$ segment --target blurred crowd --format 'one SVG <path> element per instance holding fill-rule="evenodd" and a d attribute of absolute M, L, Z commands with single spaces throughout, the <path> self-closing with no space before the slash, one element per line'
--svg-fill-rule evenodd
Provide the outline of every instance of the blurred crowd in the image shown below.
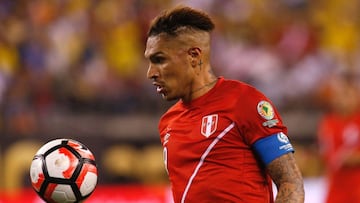
<path fill-rule="evenodd" d="M 55 116 L 58 124 L 61 120 L 67 120 L 68 131 L 51 123 L 50 130 L 59 128 L 64 132 L 72 131 L 75 126 L 92 131 L 99 130 L 96 139 L 85 139 L 95 151 L 100 153 L 101 167 L 116 171 L 124 166 L 129 174 L 134 174 L 134 162 L 143 158 L 137 170 L 149 177 L 156 177 L 143 172 L 144 168 L 150 170 L 152 165 L 156 174 L 164 175 L 161 157 L 162 148 L 156 148 L 153 153 L 140 149 L 134 137 L 124 152 L 110 137 L 102 138 L 104 134 L 99 126 L 111 126 L 110 130 L 118 129 L 115 134 L 131 126 L 136 130 L 131 136 L 141 131 L 145 134 L 156 134 L 144 123 L 150 119 L 155 119 L 172 104 L 162 100 L 146 77 L 147 65 L 143 55 L 147 31 L 151 19 L 163 9 L 179 4 L 189 5 L 203 10 L 209 13 L 216 23 L 216 28 L 213 33 L 212 62 L 217 75 L 247 82 L 261 90 L 276 104 L 283 116 L 294 111 L 295 119 L 286 118 L 285 123 L 292 124 L 289 130 L 299 130 L 308 129 L 312 142 L 298 147 L 296 155 L 304 176 L 318 175 L 322 171 L 319 159 L 320 153 L 315 145 L 317 140 L 315 128 L 318 124 L 315 115 L 324 114 L 349 105 L 341 99 L 346 98 L 358 107 L 360 92 L 360 0 L 225 0 L 30 0 L 0 0 L 0 153 L 7 150 L 7 143 L 12 143 L 24 138 L 55 137 L 40 131 L 42 123 Z M 78 117 L 71 119 L 63 114 L 74 115 L 95 115 L 96 121 L 82 124 Z M 103 174 L 103 181 L 116 180 L 113 174 L 124 174 L 119 172 Z M 113 116 L 122 116 L 123 127 L 118 120 L 111 121 L 105 118 Z M 23 146 L 10 157 L 17 157 L 19 152 L 27 153 Z M 143 115 L 144 124 L 139 128 L 139 118 L 133 115 Z M 146 155 L 156 157 L 156 161 L 145 159 Z M 320 147 L 323 151 L 327 145 L 320 142 Z M 351 92 L 347 83 L 351 83 Z M 360 137 L 360 129 L 356 133 Z M 306 124 L 312 124 L 312 129 Z M 73 122 L 72 128 L 68 126 Z M 134 158 L 134 154 L 140 155 Z"/>
<path fill-rule="evenodd" d="M 78 1 L 64 0 L 37 0 L 33 1 L 19 0 L 2 0 L 0 6 L 0 97 L 2 124 L 2 129 L 9 133 L 20 134 L 31 134 L 37 130 L 38 121 L 55 111 L 118 113 L 125 113 L 157 110 L 151 104 L 153 95 L 145 81 L 146 66 L 143 59 L 143 46 L 149 18 L 155 14 L 165 2 L 132 1 L 100 1 L 82 0 Z"/>
<path fill-rule="evenodd" d="M 360 52 L 360 11 L 360 2 L 356 0 L 282 0 L 278 1 L 266 0 L 186 0 L 76 0 L 0 0 L 0 130 L 9 134 L 30 134 L 37 131 L 37 121 L 54 112 L 89 113 L 109 114 L 158 113 L 166 108 L 159 98 L 146 76 L 147 63 L 143 56 L 146 34 L 150 19 L 163 9 L 178 4 L 188 5 L 208 11 L 217 24 L 213 37 L 212 61 L 217 74 L 247 82 L 257 87 L 272 99 L 281 111 L 300 109 L 311 112 L 315 108 L 322 107 L 327 100 L 327 85 L 332 78 L 350 74 L 354 77 L 360 77 L 360 60 L 357 56 Z"/>

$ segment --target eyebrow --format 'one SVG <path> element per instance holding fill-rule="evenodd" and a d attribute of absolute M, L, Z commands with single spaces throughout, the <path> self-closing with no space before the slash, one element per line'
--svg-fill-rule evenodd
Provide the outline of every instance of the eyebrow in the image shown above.
<path fill-rule="evenodd" d="M 159 52 L 156 52 L 147 56 L 145 51 L 145 57 L 148 58 L 149 58 L 149 59 L 161 54 L 165 54 L 161 51 L 157 51 Z"/>

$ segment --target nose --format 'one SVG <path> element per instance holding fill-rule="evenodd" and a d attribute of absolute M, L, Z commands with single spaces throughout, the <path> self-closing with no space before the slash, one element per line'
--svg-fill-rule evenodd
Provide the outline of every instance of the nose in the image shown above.
<path fill-rule="evenodd" d="M 156 67 L 154 67 L 151 63 L 148 68 L 147 74 L 147 78 L 149 79 L 153 79 L 154 80 L 159 77 L 159 73 Z"/>

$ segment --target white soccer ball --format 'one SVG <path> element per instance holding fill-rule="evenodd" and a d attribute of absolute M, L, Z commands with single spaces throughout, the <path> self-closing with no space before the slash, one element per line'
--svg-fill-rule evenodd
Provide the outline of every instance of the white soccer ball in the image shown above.
<path fill-rule="evenodd" d="M 40 148 L 35 155 L 31 164 L 30 171 L 30 177 L 33 188 L 41 198 L 47 202 L 58 203 L 70 203 L 82 201 L 90 196 L 96 187 L 98 174 L 95 159 L 91 151 L 86 146 L 79 142 L 71 139 L 55 139 L 47 143 Z"/>

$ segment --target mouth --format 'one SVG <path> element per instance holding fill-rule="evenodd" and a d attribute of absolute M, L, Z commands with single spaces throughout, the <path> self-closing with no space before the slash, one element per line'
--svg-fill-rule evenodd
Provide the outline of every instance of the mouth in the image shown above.
<path fill-rule="evenodd" d="M 159 83 L 155 82 L 153 82 L 153 84 L 156 88 L 156 92 L 159 94 L 165 94 L 166 91 L 165 90 L 164 86 Z"/>
<path fill-rule="evenodd" d="M 160 86 L 156 86 L 156 90 L 158 94 L 159 93 L 160 94 L 163 90 L 164 89 Z"/>

